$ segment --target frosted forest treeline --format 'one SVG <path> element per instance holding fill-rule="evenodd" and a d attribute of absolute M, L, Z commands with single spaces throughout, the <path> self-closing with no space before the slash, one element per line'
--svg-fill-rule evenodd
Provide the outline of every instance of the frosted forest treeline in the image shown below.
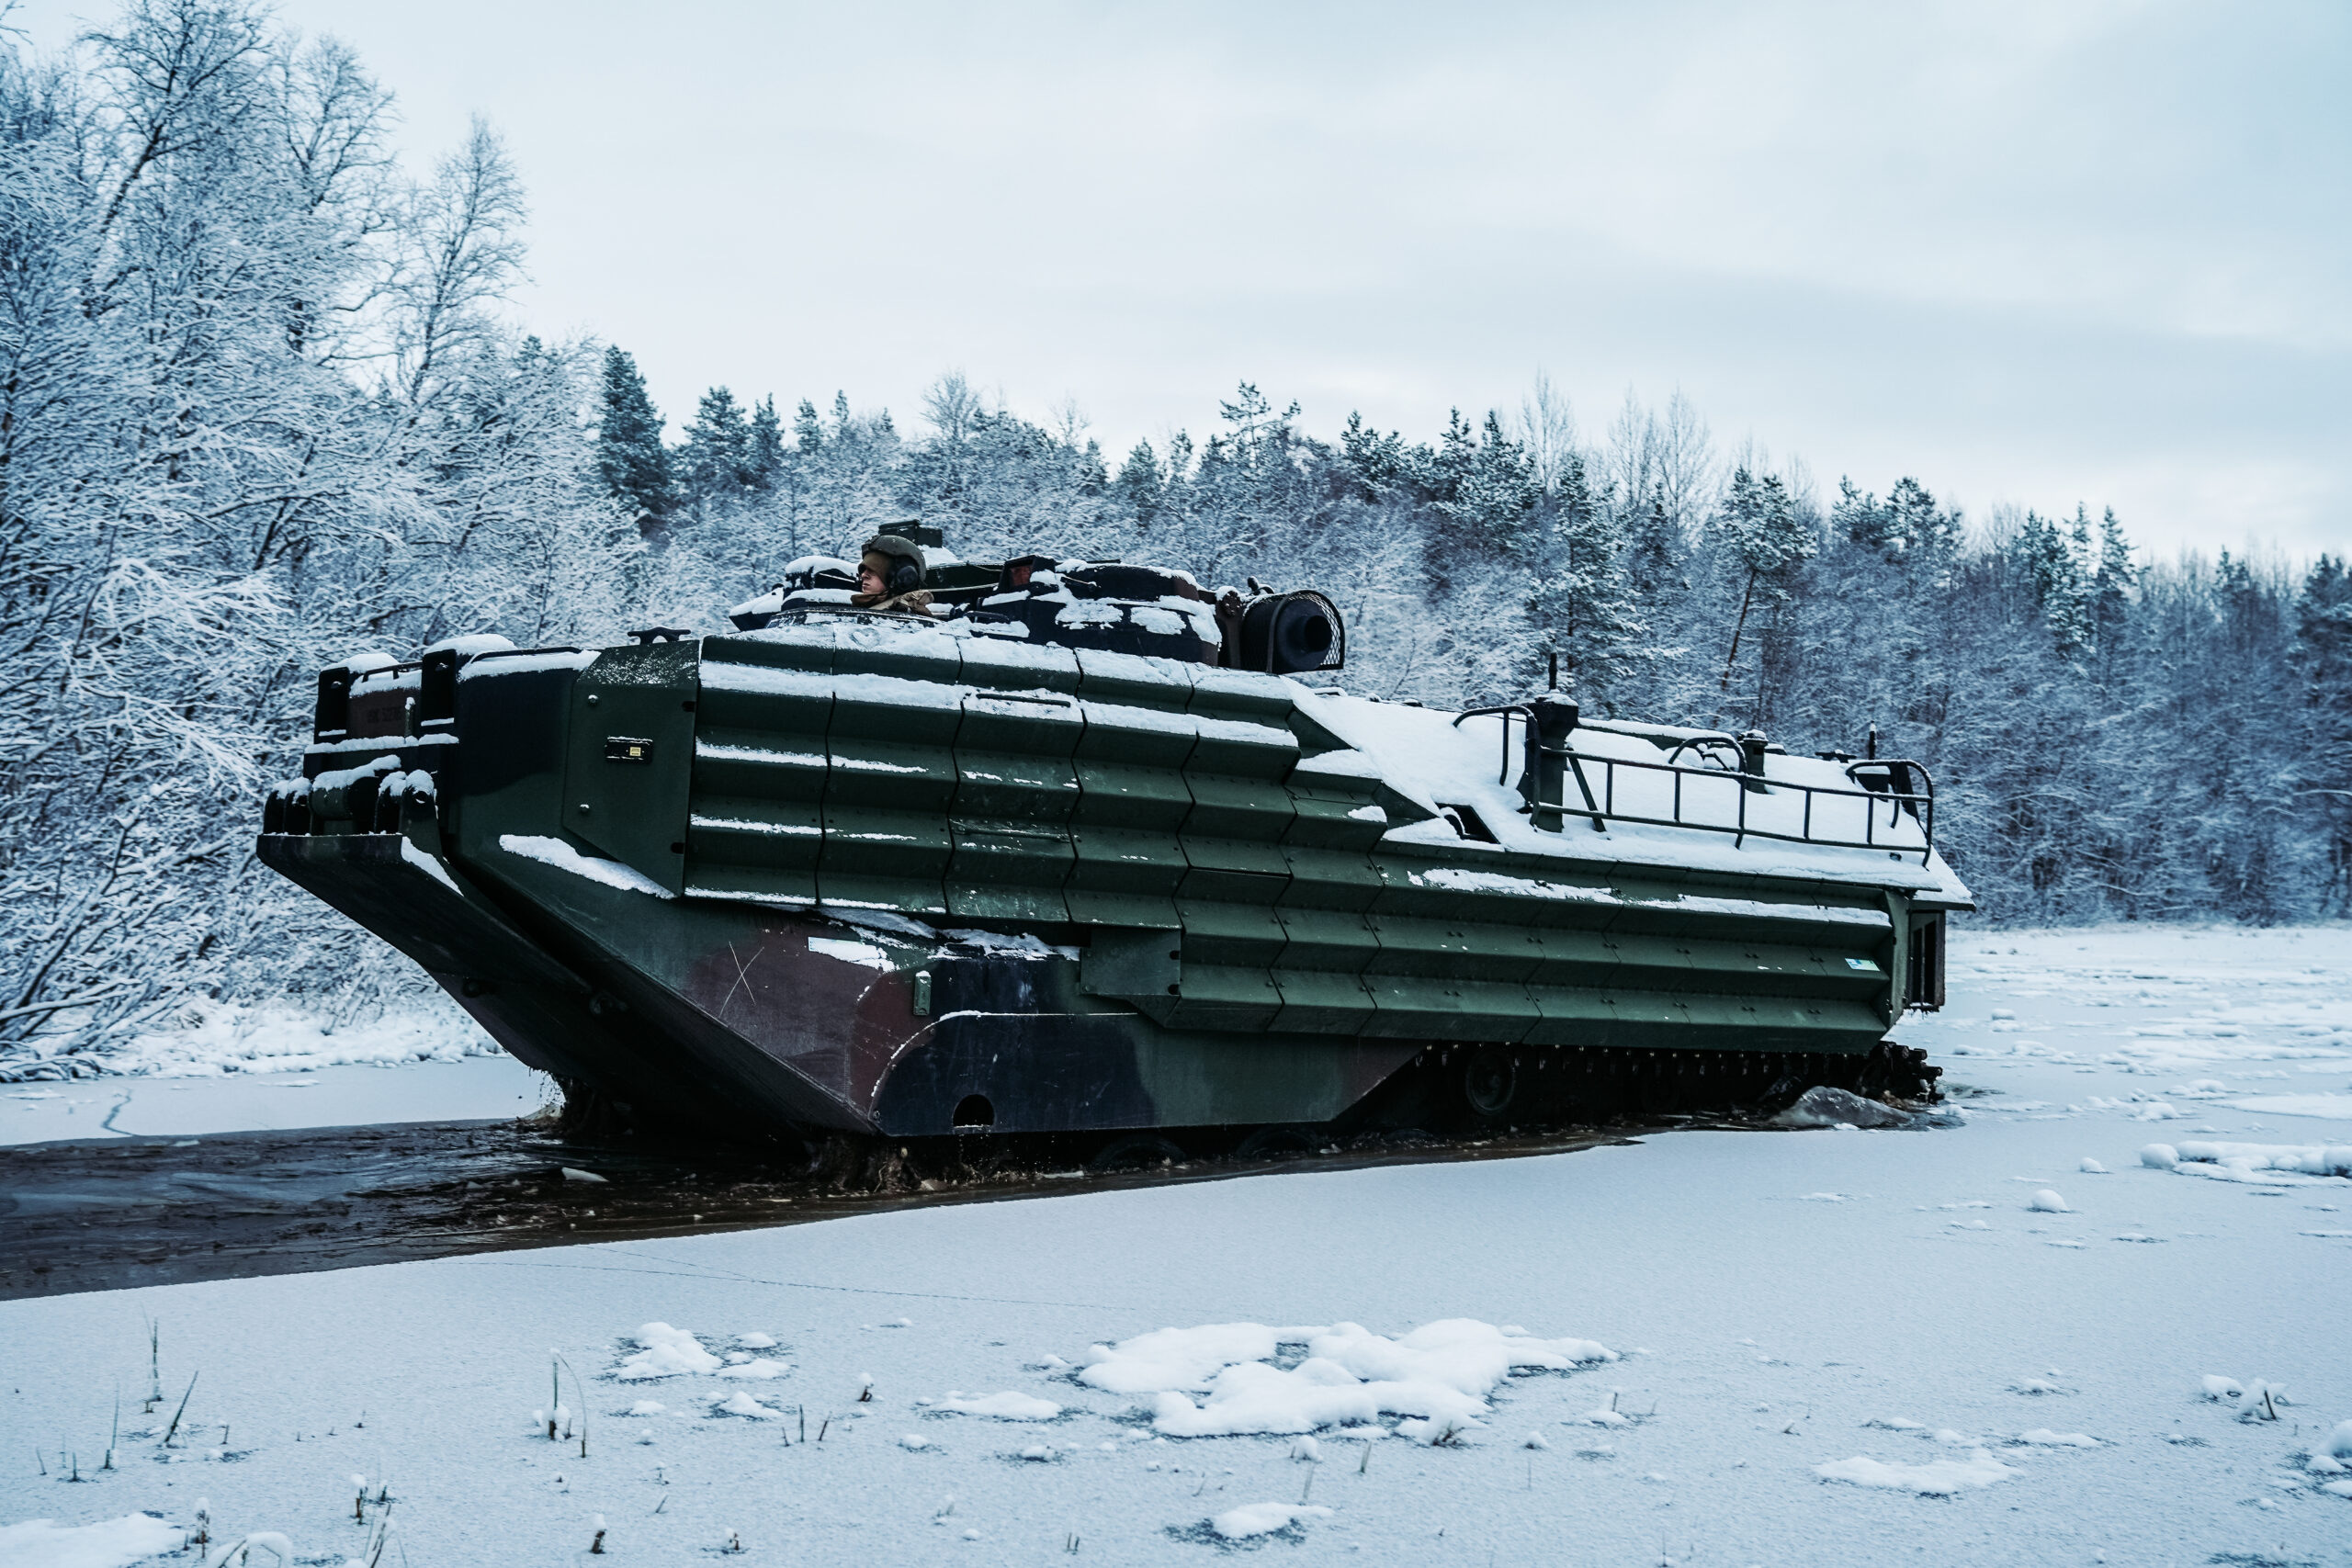
<path fill-rule="evenodd" d="M 288 991 L 353 1008 L 417 983 L 403 963 L 256 863 L 251 847 L 265 783 L 297 771 L 317 667 L 366 648 L 402 657 L 450 634 L 497 630 L 520 644 L 608 642 L 646 623 L 723 629 L 725 606 L 766 588 L 795 554 L 850 551 L 876 520 L 920 513 L 969 558 L 1028 549 L 1181 565 L 1213 585 L 1250 576 L 1330 592 L 1349 618 L 1351 688 L 1451 705 L 1540 687 L 1549 655 L 1593 709 L 1768 733 L 1793 750 L 1860 747 L 1867 726 L 1935 773 L 1941 841 L 1996 919 L 2300 919 L 2342 914 L 2352 893 L 2352 591 L 2339 564 L 2135 558 L 2117 520 L 2079 510 L 1965 519 L 1911 478 L 1818 487 L 1799 464 L 1721 446 L 1679 399 L 1579 430 L 1550 390 L 1423 439 L 1348 422 L 1336 442 L 1310 435 L 1297 410 L 1245 385 L 1200 428 L 1105 457 L 1073 413 L 1039 424 L 943 376 L 903 431 L 888 413 L 707 394 L 671 447 L 626 354 L 528 336 L 503 302 L 523 265 L 524 189 L 494 132 L 481 125 L 428 172 L 403 171 L 387 150 L 390 97 L 346 48 L 294 37 L 260 8 L 216 0 L 138 0 L 62 58 L 40 59 L 0 35 L 0 1071 L 50 1070 L 198 997 L 252 999 Z"/>

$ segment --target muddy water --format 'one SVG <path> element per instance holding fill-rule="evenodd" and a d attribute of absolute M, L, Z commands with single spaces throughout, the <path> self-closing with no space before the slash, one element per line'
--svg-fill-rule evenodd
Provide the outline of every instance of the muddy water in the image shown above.
<path fill-rule="evenodd" d="M 886 1209 L 1238 1177 L 1277 1168 L 1331 1169 L 1416 1161 L 1514 1157 L 1626 1141 L 1625 1132 L 1580 1130 L 1455 1145 L 1418 1145 L 1254 1159 L 1227 1157 L 1114 1175 L 1016 1168 L 942 1176 L 923 1190 L 843 1195 L 801 1168 L 765 1164 L 755 1155 L 560 1137 L 529 1122 L 491 1121 L 62 1142 L 0 1149 L 0 1299 L 298 1272 L 490 1251 L 777 1225 Z"/>

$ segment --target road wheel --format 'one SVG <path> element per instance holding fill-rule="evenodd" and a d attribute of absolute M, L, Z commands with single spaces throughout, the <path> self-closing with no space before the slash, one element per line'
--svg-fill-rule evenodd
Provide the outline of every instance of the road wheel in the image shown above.
<path fill-rule="evenodd" d="M 1515 1054 L 1505 1048 L 1489 1045 L 1471 1050 L 1462 1066 L 1460 1084 L 1462 1100 L 1473 1115 L 1484 1122 L 1500 1121 L 1519 1101 L 1522 1087 Z"/>

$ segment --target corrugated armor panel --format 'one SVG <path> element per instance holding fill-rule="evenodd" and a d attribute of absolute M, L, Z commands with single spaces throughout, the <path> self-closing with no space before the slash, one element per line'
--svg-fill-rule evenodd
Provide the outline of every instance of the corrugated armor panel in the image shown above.
<path fill-rule="evenodd" d="M 1295 707 L 1290 683 L 1285 679 L 1257 672 L 1193 665 L 1188 710 L 1195 715 L 1247 721 L 1287 728 Z"/>
<path fill-rule="evenodd" d="M 1422 976 L 1448 979 L 1522 982 L 1535 973 L 1539 961 L 1539 943 L 1526 928 L 1477 922 L 1375 913 L 1366 918 L 1380 945 L 1374 969 L 1385 976 Z"/>
<path fill-rule="evenodd" d="M 957 783 L 951 820 L 956 852 L 947 874 L 946 898 L 951 913 L 962 919 L 1063 924 L 1071 918 L 1062 892 L 1076 859 L 1068 822 L 1080 796 L 1079 780 L 1070 760 L 1084 731 L 1075 697 L 1038 690 L 1018 693 L 978 692 L 965 696 L 955 751 Z M 1051 675 L 1075 687 L 1079 674 L 1074 656 L 1066 663 L 1040 659 L 1015 670 L 1002 663 L 982 666 L 981 675 Z"/>
<path fill-rule="evenodd" d="M 1282 996 L 1263 967 L 1229 967 L 1196 964 L 1190 961 L 1190 934 L 1188 930 L 1186 960 L 1183 964 L 1180 996 L 1169 998 L 1164 1011 L 1152 1011 L 1161 1022 L 1176 1027 L 1229 1031 L 1264 1032 L 1272 1028 L 1282 1009 Z"/>
<path fill-rule="evenodd" d="M 1351 974 L 1278 967 L 1270 974 L 1283 1004 L 1272 1025 L 1275 1032 L 1351 1036 L 1363 1033 L 1374 1016 L 1374 999 L 1360 976 Z"/>
<path fill-rule="evenodd" d="M 710 861 L 814 873 L 821 840 L 821 819 L 817 803 L 711 795 L 696 796 L 689 824 L 689 857 L 697 863 Z"/>
<path fill-rule="evenodd" d="M 1158 658 L 1082 649 L 1074 651 L 1080 671 L 1078 692 L 1086 700 L 1184 712 L 1192 700 L 1195 672 L 1204 668 L 1192 663 Z"/>
<path fill-rule="evenodd" d="M 822 628 L 832 633 L 835 645 L 833 672 L 841 677 L 868 675 L 895 679 L 933 688 L 953 700 L 962 681 L 962 640 L 928 627 L 858 623 L 836 623 Z"/>
<path fill-rule="evenodd" d="M 1364 852 L 1283 844 L 1280 851 L 1291 880 L 1281 899 L 1287 906 L 1346 909 L 1361 912 L 1372 908 L 1385 887 L 1385 879 Z"/>
<path fill-rule="evenodd" d="M 818 897 L 816 872 L 822 846 L 822 807 L 829 770 L 824 742 L 832 707 L 831 637 L 766 634 L 747 637 L 705 639 L 687 831 L 686 891 L 803 907 Z"/>
<path fill-rule="evenodd" d="M 1075 693 L 1080 689 L 1080 676 L 1078 653 L 1070 649 L 994 637 L 976 636 L 960 641 L 960 679 L 967 685 L 993 691 Z"/>
<path fill-rule="evenodd" d="M 1338 785 L 1291 782 L 1286 788 L 1292 803 L 1293 819 L 1285 830 L 1285 842 L 1305 846 L 1366 851 L 1375 845 L 1393 825 L 1369 789 L 1355 792 Z"/>
<path fill-rule="evenodd" d="M 1376 1012 L 1363 1032 L 1380 1037 L 1488 1042 L 1501 1043 L 1519 1043 L 1539 1020 L 1539 1010 L 1524 987 L 1511 982 L 1373 975 L 1367 974 L 1363 983 L 1374 998 Z"/>

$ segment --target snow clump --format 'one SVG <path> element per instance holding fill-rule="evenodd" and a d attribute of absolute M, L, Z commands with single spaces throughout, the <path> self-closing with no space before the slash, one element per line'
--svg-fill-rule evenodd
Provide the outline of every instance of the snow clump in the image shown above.
<path fill-rule="evenodd" d="M 1459 1443 L 1468 1430 L 1480 1425 L 1475 1421 L 1461 1417 L 1447 1416 L 1408 1419 L 1398 1423 L 1394 1435 L 1432 1448 Z"/>
<path fill-rule="evenodd" d="M 1318 1506 L 1290 1505 L 1269 1502 L 1240 1506 L 1214 1517 L 1209 1522 L 1216 1534 L 1227 1540 L 1245 1539 L 1281 1531 L 1306 1519 L 1330 1517 L 1331 1509 Z"/>
<path fill-rule="evenodd" d="M 2352 1460 L 2352 1419 L 2337 1424 L 2327 1441 L 2326 1453 L 2340 1461 Z"/>
<path fill-rule="evenodd" d="M 1253 1324 L 1231 1324 L 1186 1329 L 1167 1328 L 1137 1336 L 1113 1346 L 1094 1346 L 1081 1359 L 1080 1381 L 1112 1393 L 1138 1394 L 1204 1387 L 1219 1371 L 1238 1362 L 1272 1359 L 1282 1343 L 1302 1341 L 1319 1330 L 1305 1328 L 1277 1329 Z"/>
<path fill-rule="evenodd" d="M 2291 1404 L 2283 1386 L 2257 1379 L 2250 1380 L 2239 1403 L 2239 1420 L 2245 1421 L 2263 1419 L 2278 1420 L 2278 1407 Z"/>
<path fill-rule="evenodd" d="M 2183 1174 L 2216 1175 L 2229 1172 L 2244 1179 L 2256 1172 L 2282 1172 L 2313 1178 L 2352 1178 L 2352 1145 L 2332 1146 L 2314 1145 L 2295 1145 L 2222 1142 L 2185 1142 L 2178 1146 L 2178 1159 L 2186 1165 L 2212 1167 L 2219 1168 L 2187 1171 Z"/>
<path fill-rule="evenodd" d="M 634 1338 L 640 1350 L 619 1362 L 611 1374 L 621 1381 L 641 1381 L 684 1374 L 708 1374 L 721 1370 L 722 1359 L 706 1349 L 692 1333 L 655 1321 L 642 1325 Z"/>
<path fill-rule="evenodd" d="M 2073 1212 L 2063 1196 L 2052 1190 L 2044 1189 L 2036 1192 L 2028 1206 L 2030 1211 L 2043 1213 L 2064 1213 Z"/>
<path fill-rule="evenodd" d="M 747 1359 L 723 1366 L 716 1375 L 731 1379 L 772 1379 L 786 1375 L 792 1370 L 789 1363 L 768 1358 L 745 1358 Z"/>
<path fill-rule="evenodd" d="M 1277 1328 L 1246 1323 L 1159 1330 L 1088 1350 L 1080 1381 L 1109 1393 L 1153 1395 L 1153 1426 L 1164 1436 L 1297 1435 L 1329 1427 L 1374 1422 L 1384 1413 L 1420 1417 L 1463 1429 L 1487 1412 L 1487 1394 L 1519 1369 L 1562 1371 L 1617 1358 L 1594 1341 L 1511 1335 L 1476 1319 L 1448 1319 L 1425 1325 L 1392 1340 L 1350 1322 L 1328 1327 Z M 1283 1345 L 1304 1345 L 1306 1356 L 1291 1370 L 1270 1364 Z"/>
<path fill-rule="evenodd" d="M 1966 1489 L 1986 1487 L 2018 1473 L 1979 1447 L 1965 1460 L 1939 1460 L 1924 1465 L 1890 1464 L 1860 1456 L 1815 1465 L 1815 1472 L 1822 1480 L 1928 1495 L 1951 1495 Z"/>
<path fill-rule="evenodd" d="M 187 1541 L 187 1532 L 151 1513 L 136 1513 L 76 1527 L 63 1527 L 50 1519 L 37 1519 L 0 1527 L 0 1562 L 87 1565 L 91 1568 L 117 1568 L 165 1553 L 180 1551 Z"/>

